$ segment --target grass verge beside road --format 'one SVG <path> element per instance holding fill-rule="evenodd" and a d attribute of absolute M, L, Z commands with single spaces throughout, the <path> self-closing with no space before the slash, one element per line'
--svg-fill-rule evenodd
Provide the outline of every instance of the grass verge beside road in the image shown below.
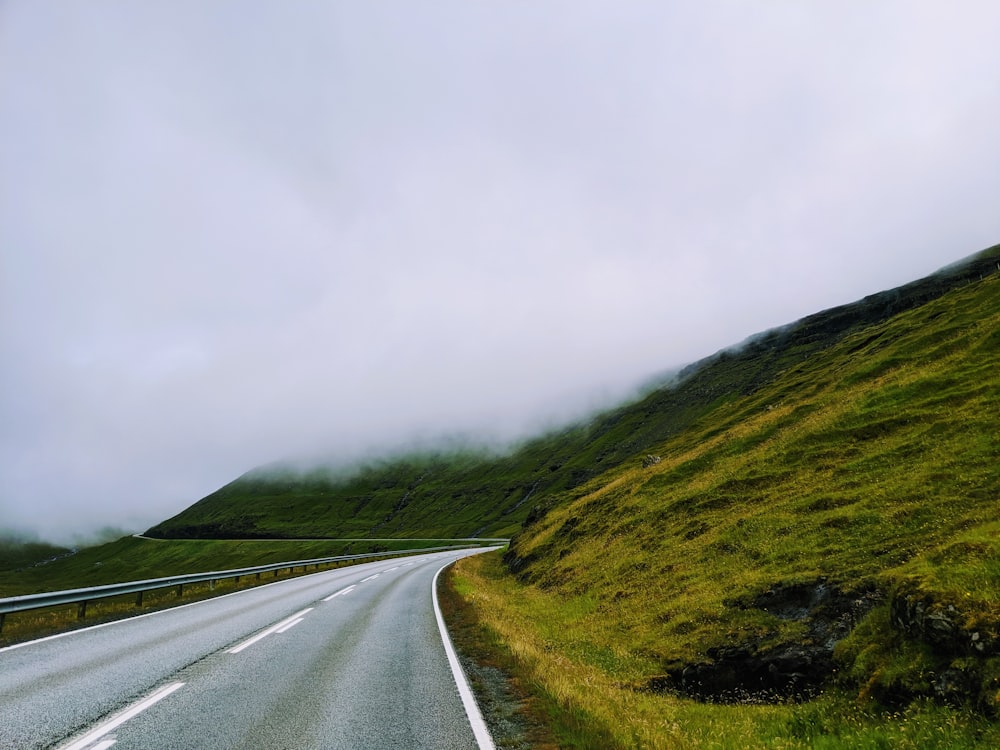
<path fill-rule="evenodd" d="M 539 699 L 518 676 L 517 664 L 510 652 L 489 628 L 483 626 L 475 609 L 467 599 L 475 594 L 467 587 L 464 579 L 455 576 L 453 565 L 442 573 L 438 588 L 438 599 L 450 636 L 495 744 L 498 750 L 553 750 L 559 746 L 549 726 L 548 714 Z"/>
<path fill-rule="evenodd" d="M 623 641 L 619 648 L 598 648 L 589 640 L 582 615 L 588 606 L 532 586 L 525 586 L 505 571 L 498 552 L 461 559 L 453 568 L 454 587 L 463 596 L 479 631 L 475 638 L 476 647 L 488 653 L 483 661 L 499 663 L 529 695 L 530 706 L 548 723 L 559 747 L 604 750 L 611 748 L 716 748 L 738 750 L 749 748 L 938 748 L 942 749 L 1000 747 L 1000 726 L 977 713 L 921 700 L 896 711 L 832 688 L 813 700 L 772 705 L 709 704 L 673 695 L 646 691 L 637 686 L 649 672 L 646 658 Z"/>

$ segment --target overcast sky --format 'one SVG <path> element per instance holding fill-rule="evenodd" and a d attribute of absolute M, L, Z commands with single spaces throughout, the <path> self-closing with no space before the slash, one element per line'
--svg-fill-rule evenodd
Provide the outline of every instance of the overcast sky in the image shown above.
<path fill-rule="evenodd" d="M 774 326 L 917 278 L 1000 240 L 1000 2 L 879 1 L 417 2 L 6 0 L 0 8 L 0 525 L 60 539 L 107 524 L 139 530 L 175 513 L 250 468 L 290 456 L 327 456 L 336 462 L 415 439 L 461 433 L 506 440 L 626 397 L 637 383 Z"/>

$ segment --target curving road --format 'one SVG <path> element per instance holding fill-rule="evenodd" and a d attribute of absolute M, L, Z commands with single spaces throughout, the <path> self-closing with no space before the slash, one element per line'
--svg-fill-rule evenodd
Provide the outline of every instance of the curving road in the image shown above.
<path fill-rule="evenodd" d="M 277 749 L 439 748 L 449 750 L 493 747 L 461 677 L 456 683 L 432 602 L 432 585 L 438 571 L 454 559 L 483 550 L 438 553 L 377 562 L 303 576 L 156 613 L 0 649 L 0 749 L 119 750 L 152 748 Z"/>

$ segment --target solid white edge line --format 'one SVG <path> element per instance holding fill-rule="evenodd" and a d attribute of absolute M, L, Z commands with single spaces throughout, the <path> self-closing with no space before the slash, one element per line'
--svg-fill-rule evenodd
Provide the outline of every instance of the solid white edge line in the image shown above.
<path fill-rule="evenodd" d="M 310 607 L 305 609 L 290 616 L 243 642 L 237 646 L 227 650 L 226 653 L 232 654 L 236 654 L 279 630 L 292 621 L 303 616 L 314 608 Z"/>
<path fill-rule="evenodd" d="M 147 697 L 100 725 L 79 739 L 68 745 L 60 746 L 59 750 L 83 750 L 94 742 L 184 686 L 184 682 L 174 682 L 155 691 Z M 105 748 L 111 745 L 104 745 Z"/>
<path fill-rule="evenodd" d="M 451 561 L 440 568 L 435 574 L 432 584 L 432 597 L 435 614 L 441 637 L 458 691 L 480 750 L 495 750 L 495 746 L 493 741 L 457 656 L 446 627 L 440 607 L 437 592 L 437 585 L 439 576 L 442 571 L 455 561 Z"/>
<path fill-rule="evenodd" d="M 89 749 L 90 750 L 107 750 L 112 747 L 116 743 L 117 739 L 107 739 Z"/>

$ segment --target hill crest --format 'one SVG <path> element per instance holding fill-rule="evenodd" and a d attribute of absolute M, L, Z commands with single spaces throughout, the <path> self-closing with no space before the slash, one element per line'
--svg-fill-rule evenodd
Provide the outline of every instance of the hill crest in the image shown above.
<path fill-rule="evenodd" d="M 424 537 L 510 536 L 518 530 L 536 506 L 548 504 L 548 497 L 581 485 L 608 470 L 643 456 L 663 441 L 684 431 L 721 401 L 746 396 L 855 331 L 875 325 L 997 271 L 1000 266 L 1000 245 L 966 258 L 923 279 L 803 318 L 795 323 L 758 334 L 684 368 L 668 385 L 656 388 L 634 402 L 516 446 L 503 456 L 479 451 L 427 452 L 391 457 L 339 473 L 320 468 L 304 472 L 252 470 L 147 532 L 151 536 L 186 538 L 331 537 L 411 536 Z"/>

